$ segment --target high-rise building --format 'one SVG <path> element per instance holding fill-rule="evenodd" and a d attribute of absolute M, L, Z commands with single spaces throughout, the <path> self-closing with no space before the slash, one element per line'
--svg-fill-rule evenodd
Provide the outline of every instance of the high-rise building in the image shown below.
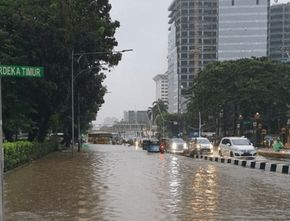
<path fill-rule="evenodd" d="M 124 111 L 123 123 L 124 122 L 131 124 L 141 124 L 148 123 L 148 115 L 147 111 L 136 111 L 131 110 L 127 111 Z"/>
<path fill-rule="evenodd" d="M 155 76 L 153 79 L 155 81 L 156 85 L 156 98 L 155 96 L 156 101 L 161 100 L 165 103 L 168 103 L 168 77 L 167 73 L 163 74 L 160 74 Z"/>
<path fill-rule="evenodd" d="M 219 27 L 218 50 L 218 60 L 222 61 L 227 60 L 234 60 L 242 58 L 257 57 L 268 56 L 268 50 L 269 42 L 268 38 L 269 26 L 268 18 L 269 14 L 270 0 L 219 0 Z"/>
<path fill-rule="evenodd" d="M 176 36 L 176 32 L 175 23 L 173 22 L 170 27 L 169 29 L 168 40 L 168 68 L 167 72 L 168 78 L 168 112 L 171 113 L 177 113 L 178 111 L 178 84 L 177 63 L 177 57 Z"/>
<path fill-rule="evenodd" d="M 290 52 L 290 3 L 286 3 L 288 4 L 282 4 L 272 5 L 270 8 L 270 41 L 269 54 L 271 59 L 276 60 L 283 61 L 281 62 L 289 61 L 290 58 L 288 57 Z"/>
<path fill-rule="evenodd" d="M 186 111 L 186 99 L 185 92 L 191 85 L 201 69 L 208 63 L 217 60 L 217 14 L 218 0 L 173 0 L 173 1 L 169 8 L 170 13 L 169 18 L 168 56 L 168 105 L 170 113 L 180 113 Z"/>

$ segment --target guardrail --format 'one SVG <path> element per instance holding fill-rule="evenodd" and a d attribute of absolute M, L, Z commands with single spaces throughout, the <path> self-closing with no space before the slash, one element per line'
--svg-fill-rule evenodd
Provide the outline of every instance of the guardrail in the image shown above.
<path fill-rule="evenodd" d="M 289 174 L 290 170 L 290 165 L 286 164 L 270 163 L 272 162 L 262 161 L 250 160 L 240 159 L 230 158 L 226 157 L 212 156 L 194 155 L 193 158 L 198 159 L 202 159 L 207 160 L 213 162 L 228 164 L 230 164 L 247 168 L 253 169 L 257 169 L 270 172 L 275 172 L 283 174 Z"/>

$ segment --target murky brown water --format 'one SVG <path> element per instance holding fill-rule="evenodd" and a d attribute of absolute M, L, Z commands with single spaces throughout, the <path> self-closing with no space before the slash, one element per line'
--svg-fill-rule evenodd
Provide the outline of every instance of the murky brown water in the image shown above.
<path fill-rule="evenodd" d="M 132 147 L 103 145 L 93 145 L 85 152 L 77 155 L 72 159 L 70 153 L 55 153 L 30 165 L 7 174 L 5 178 L 5 208 L 6 220 L 21 221 L 30 220 L 57 221 L 67 220 L 78 221 L 98 220 L 119 221 L 202 220 L 289 220 L 290 214 L 290 176 L 270 173 L 233 166 L 192 159 L 180 156 L 167 154 L 149 154 L 141 150 L 137 150 Z"/>

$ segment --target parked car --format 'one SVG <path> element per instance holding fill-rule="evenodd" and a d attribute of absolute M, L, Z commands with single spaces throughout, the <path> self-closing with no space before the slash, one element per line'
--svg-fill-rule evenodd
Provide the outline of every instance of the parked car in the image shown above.
<path fill-rule="evenodd" d="M 150 152 L 160 152 L 160 144 L 159 140 L 155 139 L 150 139 L 150 140 L 147 147 L 147 151 Z"/>
<path fill-rule="evenodd" d="M 189 151 L 188 151 L 190 156 L 200 154 L 212 154 L 213 152 L 213 144 L 207 139 L 209 138 L 201 137 L 197 137 L 192 139 L 191 139 L 189 143 Z"/>
<path fill-rule="evenodd" d="M 221 156 L 225 156 L 227 155 L 231 157 L 256 157 L 256 150 L 252 143 L 245 137 L 225 137 L 223 138 L 222 138 L 218 148 L 220 157 Z"/>
<path fill-rule="evenodd" d="M 188 152 L 188 146 L 186 142 L 181 138 L 171 138 L 166 148 L 166 151 L 170 153 L 182 153 L 182 154 L 186 152 L 187 150 Z"/>

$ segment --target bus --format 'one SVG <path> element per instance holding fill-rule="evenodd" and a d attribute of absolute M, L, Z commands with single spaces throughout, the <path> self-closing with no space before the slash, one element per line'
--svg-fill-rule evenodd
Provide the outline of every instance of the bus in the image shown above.
<path fill-rule="evenodd" d="M 114 133 L 102 131 L 96 131 L 88 133 L 88 141 L 89 143 L 98 144 L 121 144 L 121 137 L 118 133 Z"/>

